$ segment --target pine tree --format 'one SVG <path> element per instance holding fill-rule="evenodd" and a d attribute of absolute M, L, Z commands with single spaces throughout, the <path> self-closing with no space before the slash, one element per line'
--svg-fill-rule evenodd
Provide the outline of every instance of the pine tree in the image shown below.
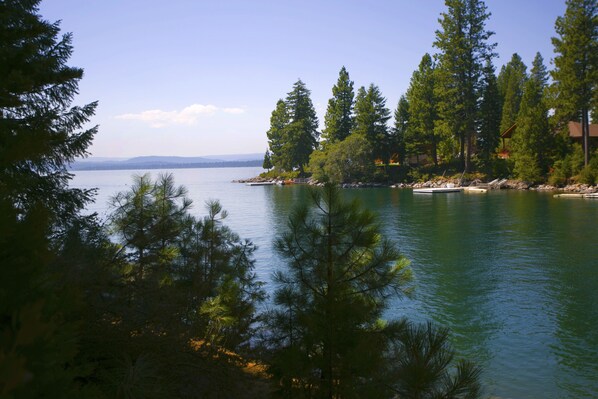
<path fill-rule="evenodd" d="M 286 103 L 281 99 L 279 99 L 274 110 L 271 115 L 270 122 L 270 128 L 267 132 L 270 153 L 273 166 L 282 170 L 292 170 L 292 163 L 288 152 L 289 146 L 287 136 L 287 130 L 290 120 Z"/>
<path fill-rule="evenodd" d="M 565 15 L 556 19 L 555 28 L 558 37 L 551 38 L 556 55 L 554 61 L 555 69 L 551 72 L 556 95 L 555 108 L 556 117 L 563 125 L 570 120 L 581 120 L 584 146 L 584 161 L 586 166 L 589 162 L 590 153 L 589 138 L 589 112 L 598 102 L 598 2 L 594 0 L 567 0 Z"/>
<path fill-rule="evenodd" d="M 455 353 L 449 342 L 448 330 L 443 328 L 436 328 L 430 323 L 423 325 L 416 325 L 407 322 L 403 322 L 394 338 L 390 353 L 391 385 L 395 398 L 407 398 L 411 399 L 428 398 L 473 399 L 481 397 L 481 386 L 480 381 L 481 369 L 470 362 L 464 360 L 454 361 Z"/>
<path fill-rule="evenodd" d="M 502 99 L 502 114 L 500 124 L 500 132 L 503 132 L 512 126 L 516 121 L 521 101 L 524 86 L 527 79 L 526 67 L 519 55 L 515 53 L 505 67 L 501 71 L 499 78 L 499 89 Z"/>
<path fill-rule="evenodd" d="M 60 36 L 59 23 L 46 22 L 37 14 L 39 1 L 20 2 L 12 0 L 0 3 L 0 51 L 2 58 L 0 69 L 0 177 L 3 191 L 13 202 L 19 211 L 25 213 L 37 203 L 43 204 L 50 212 L 50 221 L 56 224 L 73 217 L 91 197 L 90 191 L 67 188 L 70 177 L 66 166 L 76 158 L 87 155 L 87 150 L 98 127 L 81 130 L 95 112 L 97 102 L 71 107 L 72 102 L 78 90 L 78 84 L 83 75 L 83 69 L 68 66 L 67 62 L 72 53 L 72 35 L 68 33 Z"/>
<path fill-rule="evenodd" d="M 266 149 L 263 162 L 262 167 L 268 171 L 273 167 L 270 152 L 267 150 Z"/>
<path fill-rule="evenodd" d="M 435 93 L 435 66 L 431 56 L 426 53 L 422 58 L 417 71 L 413 73 L 407 95 L 410 116 L 409 133 L 413 147 L 419 152 L 424 151 L 430 156 L 436 166 L 438 165 L 437 144 L 437 138 L 434 131 L 437 118 L 437 96 Z"/>
<path fill-rule="evenodd" d="M 289 171 L 298 170 L 301 174 L 309 161 L 309 156 L 316 147 L 318 142 L 319 132 L 317 131 L 318 121 L 310 96 L 310 92 L 302 81 L 298 80 L 293 86 L 293 90 L 287 94 L 285 101 L 279 100 L 275 109 L 272 113 L 270 121 L 270 128 L 267 133 L 273 166 L 283 171 Z"/>
<path fill-rule="evenodd" d="M 483 1 L 477 0 L 446 0 L 447 11 L 441 14 L 440 23 L 442 28 L 436 31 L 436 39 L 433 45 L 440 50 L 438 68 L 438 78 L 437 93 L 440 99 L 439 105 L 440 121 L 439 125 L 445 130 L 454 134 L 459 144 L 461 161 L 465 170 L 469 170 L 475 136 L 477 128 L 478 104 L 480 89 L 482 81 L 482 72 L 485 61 L 494 57 L 493 50 L 496 45 L 487 43 L 493 33 L 485 29 L 485 22 L 490 16 Z"/>
<path fill-rule="evenodd" d="M 394 128 L 392 131 L 392 137 L 391 137 L 393 157 L 396 153 L 396 161 L 398 161 L 400 165 L 404 165 L 406 158 L 407 151 L 406 132 L 408 131 L 410 114 L 409 113 L 409 103 L 403 94 L 398 101 L 397 108 L 394 113 Z"/>
<path fill-rule="evenodd" d="M 311 191 L 309 205 L 303 204 L 296 208 L 289 219 L 288 230 L 276 243 L 276 249 L 288 262 L 286 270 L 275 272 L 274 280 L 277 285 L 274 298 L 276 308 L 269 318 L 270 342 L 275 348 L 271 370 L 289 397 L 317 397 L 334 398 L 357 397 L 385 397 L 386 385 L 377 383 L 385 373 L 384 356 L 386 346 L 385 331 L 389 326 L 379 320 L 391 294 L 401 292 L 409 278 L 407 263 L 390 242 L 381 238 L 379 227 L 372 213 L 360 208 L 356 202 L 348 203 L 342 200 L 340 190 L 329 183 L 322 191 Z"/>
<path fill-rule="evenodd" d="M 390 158 L 389 143 L 390 134 L 387 123 L 390 118 L 390 112 L 386 106 L 386 100 L 382 95 L 378 87 L 371 83 L 367 90 L 363 86 L 358 89 L 355 105 L 355 123 L 354 132 L 365 136 L 371 143 L 374 158 L 387 164 Z"/>
<path fill-rule="evenodd" d="M 62 285 L 62 271 L 56 266 L 67 226 L 77 220 L 78 212 L 91 197 L 91 192 L 68 188 L 70 176 L 66 168 L 76 157 L 84 156 L 97 128 L 83 129 L 94 113 L 97 103 L 71 107 L 84 70 L 66 65 L 72 53 L 72 35 L 60 33 L 60 25 L 43 20 L 39 13 L 39 1 L 6 0 L 0 3 L 0 261 L 0 397 L 91 397 L 92 382 L 82 389 L 76 380 L 85 380 L 87 372 L 80 369 L 81 364 L 76 356 L 78 349 L 77 326 L 72 322 L 74 309 L 79 305 L 69 288 Z"/>
<path fill-rule="evenodd" d="M 353 81 L 350 80 L 349 75 L 344 66 L 340 69 L 338 81 L 332 89 L 333 97 L 329 99 L 327 110 L 325 117 L 325 127 L 322 132 L 322 136 L 327 142 L 331 143 L 337 141 L 341 141 L 348 137 L 352 130 L 354 121 L 353 111 L 354 105 L 354 100 Z"/>
<path fill-rule="evenodd" d="M 287 129 L 287 147 L 291 157 L 292 167 L 298 169 L 302 174 L 309 161 L 309 156 L 316 147 L 318 142 L 319 132 L 317 131 L 318 125 L 318 120 L 310 96 L 310 92 L 302 81 L 298 80 L 293 86 L 293 90 L 289 92 L 286 99 L 287 109 L 289 113 L 290 122 Z"/>
<path fill-rule="evenodd" d="M 484 85 L 482 91 L 482 97 L 480 105 L 480 122 L 479 133 L 477 143 L 478 155 L 483 167 L 488 167 L 491 160 L 499 144 L 500 132 L 501 108 L 499 91 L 493 65 L 490 61 L 487 61 L 484 71 Z"/>
<path fill-rule="evenodd" d="M 550 131 L 548 121 L 548 110 L 544 96 L 547 78 L 547 72 L 541 55 L 537 52 L 529 78 L 525 85 L 520 110 L 517 120 L 517 129 L 512 137 L 513 158 L 515 162 L 514 173 L 520 179 L 531 182 L 538 182 L 546 172 L 547 164 L 546 152 L 548 148 L 548 143 Z"/>

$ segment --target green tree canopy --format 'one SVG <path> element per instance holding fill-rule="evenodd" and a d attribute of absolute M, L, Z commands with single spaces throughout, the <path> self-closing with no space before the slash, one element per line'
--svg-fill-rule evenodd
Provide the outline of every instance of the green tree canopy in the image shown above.
<path fill-rule="evenodd" d="M 410 121 L 408 130 L 409 146 L 418 153 L 426 153 L 433 161 L 435 165 L 438 165 L 437 147 L 437 138 L 434 131 L 437 118 L 438 118 L 437 107 L 437 92 L 435 95 L 435 65 L 431 56 L 426 53 L 422 58 L 417 71 L 413 73 L 407 94 L 407 98 L 409 105 Z"/>
<path fill-rule="evenodd" d="M 267 170 L 270 170 L 273 166 L 270 152 L 268 151 L 270 150 L 266 150 L 263 161 L 262 167 Z"/>
<path fill-rule="evenodd" d="M 439 63 L 437 67 L 439 72 L 438 77 L 437 93 L 440 99 L 439 104 L 440 121 L 439 128 L 454 135 L 459 144 L 461 161 L 465 170 L 469 169 L 473 146 L 473 140 L 476 134 L 477 126 L 479 95 L 482 82 L 483 68 L 486 61 L 494 56 L 493 50 L 496 45 L 488 42 L 493 33 L 486 30 L 485 24 L 490 15 L 483 1 L 479 0 L 446 0 L 447 11 L 441 14 L 440 22 L 441 28 L 436 31 L 436 39 L 433 45 L 440 50 L 438 57 Z"/>
<path fill-rule="evenodd" d="M 292 170 L 292 160 L 288 151 L 291 145 L 288 141 L 287 132 L 286 130 L 289 124 L 290 119 L 286 103 L 281 99 L 279 99 L 274 110 L 271 115 L 270 122 L 270 128 L 267 132 L 267 134 L 271 156 L 272 164 L 276 167 L 283 170 Z"/>
<path fill-rule="evenodd" d="M 341 141 L 348 137 L 353 128 L 354 118 L 353 112 L 354 104 L 354 100 L 353 81 L 350 80 L 349 75 L 344 65 L 340 71 L 337 83 L 333 86 L 332 91 L 333 97 L 329 99 L 327 110 L 325 117 L 325 127 L 322 132 L 322 136 L 326 141 L 331 143 L 337 141 Z"/>
<path fill-rule="evenodd" d="M 480 118 L 479 132 L 477 140 L 477 153 L 483 167 L 488 167 L 491 160 L 499 144 L 500 133 L 501 105 L 497 81 L 492 63 L 488 60 L 484 69 L 484 82 L 480 107 Z"/>
<path fill-rule="evenodd" d="M 77 157 L 85 156 L 98 127 L 83 128 L 95 112 L 97 102 L 81 106 L 70 106 L 78 90 L 78 84 L 83 75 L 83 69 L 69 66 L 67 62 L 72 53 L 72 35 L 68 33 L 61 36 L 58 22 L 52 23 L 45 21 L 37 14 L 39 1 L 10 1 L 0 2 L 0 53 L 3 57 L 0 66 L 0 178 L 3 195 L 9 196 L 20 212 L 26 212 L 37 203 L 43 204 L 50 212 L 51 219 L 54 223 L 71 218 L 90 198 L 90 191 L 67 188 L 71 176 L 67 170 L 67 165 Z"/>
<path fill-rule="evenodd" d="M 370 142 L 362 135 L 354 133 L 343 140 L 329 144 L 324 149 L 314 151 L 310 158 L 309 170 L 312 172 L 312 177 L 319 181 L 323 182 L 346 183 L 373 180 L 376 171 L 376 167 L 373 161 Z"/>
<path fill-rule="evenodd" d="M 288 261 L 286 270 L 276 271 L 273 279 L 277 285 L 274 297 L 276 308 L 270 318 L 271 343 L 275 348 L 272 371 L 281 382 L 281 389 L 294 397 L 386 397 L 387 386 L 378 383 L 384 373 L 383 358 L 386 346 L 385 331 L 387 324 L 379 320 L 387 306 L 389 296 L 403 291 L 410 276 L 406 261 L 389 241 L 382 238 L 374 214 L 360 208 L 356 202 L 349 203 L 342 200 L 339 189 L 329 184 L 322 190 L 311 191 L 309 204 L 303 204 L 295 209 L 289 219 L 288 230 L 276 243 L 277 251 Z"/>
<path fill-rule="evenodd" d="M 318 142 L 319 132 L 317 131 L 318 121 L 310 96 L 310 92 L 302 81 L 298 80 L 293 86 L 293 90 L 287 94 L 285 101 L 279 100 L 275 109 L 272 113 L 270 121 L 270 128 L 267 133 L 274 167 L 284 171 L 298 170 L 302 173 L 309 160 L 309 156 L 316 147 Z"/>
<path fill-rule="evenodd" d="M 498 87 L 502 100 L 502 112 L 500 124 L 500 133 L 511 127 L 516 121 L 523 93 L 523 88 L 527 79 L 526 66 L 518 54 L 514 53 L 511 59 L 501 70 L 498 80 Z"/>
<path fill-rule="evenodd" d="M 525 85 L 519 113 L 517 120 L 517 128 L 512 139 L 512 150 L 515 163 L 514 172 L 518 178 L 531 182 L 538 182 L 546 172 L 547 166 L 547 158 L 546 153 L 550 136 L 550 130 L 548 120 L 548 110 L 544 96 L 547 78 L 547 72 L 541 55 L 537 52 L 533 65 L 530 76 Z"/>
<path fill-rule="evenodd" d="M 553 80 L 553 90 L 556 94 L 554 107 L 556 117 L 563 125 L 570 120 L 582 120 L 585 165 L 589 163 L 590 150 L 589 143 L 589 111 L 597 108 L 598 100 L 598 2 L 594 0 L 567 0 L 565 15 L 557 18 L 555 25 L 555 29 L 558 36 L 552 39 L 555 54 L 554 63 L 555 68 L 551 72 Z"/>
<path fill-rule="evenodd" d="M 85 155 L 97 128 L 83 128 L 94 113 L 97 103 L 80 106 L 72 106 L 84 70 L 67 65 L 72 53 L 72 35 L 60 33 L 60 23 L 44 21 L 39 14 L 39 1 L 0 1 L 0 290 L 0 396 L 17 398 L 56 397 L 72 398 L 93 396 L 91 384 L 83 388 L 76 382 L 87 377 L 88 367 L 83 370 L 77 357 L 78 347 L 77 325 L 72 322 L 72 312 L 79 305 L 72 293 L 73 287 L 63 284 L 64 276 L 57 262 L 67 228 L 78 220 L 78 213 L 91 198 L 91 191 L 68 188 L 68 164 L 78 157 Z"/>
<path fill-rule="evenodd" d="M 358 90 L 355 105 L 355 122 L 354 133 L 360 134 L 367 138 L 371 145 L 374 159 L 380 160 L 386 163 L 390 160 L 389 145 L 389 129 L 387 123 L 390 118 L 390 112 L 386 105 L 386 99 L 382 96 L 379 87 L 371 83 L 367 90 L 362 86 Z"/>
<path fill-rule="evenodd" d="M 407 142 L 406 137 L 409 125 L 409 120 L 410 116 L 409 111 L 409 103 L 406 97 L 402 95 L 399 100 L 397 107 L 394 113 L 394 129 L 392 130 L 391 145 L 391 150 L 392 152 L 391 159 L 398 161 L 402 165 L 404 164 L 407 152 Z"/>

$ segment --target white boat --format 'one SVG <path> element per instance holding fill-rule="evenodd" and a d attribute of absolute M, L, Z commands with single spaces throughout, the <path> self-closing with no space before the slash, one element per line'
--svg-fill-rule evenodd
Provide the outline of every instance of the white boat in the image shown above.
<path fill-rule="evenodd" d="M 413 189 L 413 193 L 429 194 L 444 193 L 450 193 L 459 192 L 463 191 L 463 188 L 457 187 L 438 187 L 436 188 L 427 188 Z"/>

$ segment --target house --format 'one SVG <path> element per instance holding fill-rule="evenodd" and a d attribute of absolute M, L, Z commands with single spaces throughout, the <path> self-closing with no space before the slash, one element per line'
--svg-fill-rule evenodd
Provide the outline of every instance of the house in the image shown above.
<path fill-rule="evenodd" d="M 517 127 L 516 123 L 501 133 L 500 137 L 502 141 L 502 147 L 498 154 L 499 158 L 505 159 L 509 159 L 509 147 L 508 142 L 512 137 Z M 582 128 L 581 123 L 577 122 L 570 121 L 568 124 L 568 129 L 569 137 L 576 141 L 583 142 L 582 132 Z M 598 139 L 598 124 L 589 124 L 589 134 L 590 140 L 594 139 Z"/>

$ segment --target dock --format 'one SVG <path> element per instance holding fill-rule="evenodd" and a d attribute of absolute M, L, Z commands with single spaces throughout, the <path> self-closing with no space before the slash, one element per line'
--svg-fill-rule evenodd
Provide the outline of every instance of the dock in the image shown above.
<path fill-rule="evenodd" d="M 457 187 L 439 187 L 437 188 L 427 188 L 413 189 L 413 193 L 428 194 L 448 193 L 452 193 L 459 192 L 463 191 L 463 188 Z"/>
<path fill-rule="evenodd" d="M 488 189 L 487 188 L 483 188 L 477 187 L 473 186 L 475 187 L 465 187 L 464 190 L 465 192 L 470 193 L 487 193 Z"/>
<path fill-rule="evenodd" d="M 555 198 L 583 198 L 594 199 L 598 199 L 598 193 L 589 193 L 585 194 L 581 193 L 562 193 L 560 194 L 556 194 L 552 196 Z"/>
<path fill-rule="evenodd" d="M 275 185 L 275 182 L 249 182 L 245 184 L 248 186 L 268 186 Z"/>

